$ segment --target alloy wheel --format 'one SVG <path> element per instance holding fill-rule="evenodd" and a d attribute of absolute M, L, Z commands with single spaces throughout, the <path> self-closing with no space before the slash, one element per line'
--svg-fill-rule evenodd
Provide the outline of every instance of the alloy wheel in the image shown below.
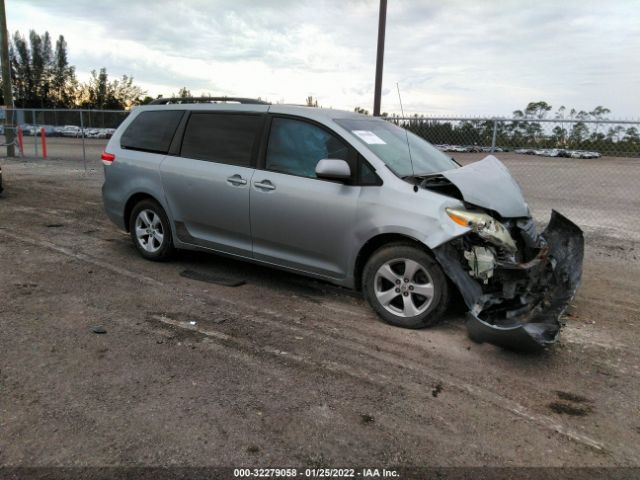
<path fill-rule="evenodd" d="M 434 290 L 432 278 L 426 268 L 416 261 L 408 259 L 395 259 L 385 263 L 377 270 L 374 280 L 374 290 L 377 300 L 388 312 L 401 317 L 413 317 L 422 313 L 428 309 L 434 299 Z"/>
<path fill-rule="evenodd" d="M 149 253 L 156 253 L 162 246 L 164 239 L 164 229 L 159 215 L 155 212 L 149 209 L 144 209 L 139 212 L 136 218 L 135 225 L 135 234 L 140 246 Z"/>

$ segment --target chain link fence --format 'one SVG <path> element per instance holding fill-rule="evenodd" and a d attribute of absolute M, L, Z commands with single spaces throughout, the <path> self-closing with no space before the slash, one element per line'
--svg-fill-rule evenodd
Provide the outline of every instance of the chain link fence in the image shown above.
<path fill-rule="evenodd" d="M 17 155 L 31 159 L 46 158 L 80 161 L 85 169 L 93 160 L 98 159 L 108 140 L 117 128 L 127 116 L 129 112 L 120 110 L 62 109 L 7 109 L 0 111 L 3 116 L 0 141 L 6 149 L 7 143 L 13 143 Z"/>
<path fill-rule="evenodd" d="M 515 151 L 519 153 L 555 157 L 582 158 L 597 158 L 601 156 L 640 157 L 640 121 L 597 119 L 570 119 L 492 118 L 474 118 L 420 117 L 416 116 L 407 118 L 388 116 L 388 120 L 426 139 L 443 150 L 461 153 Z"/>
<path fill-rule="evenodd" d="M 551 209 L 560 211 L 588 231 L 625 238 L 640 239 L 640 223 L 636 220 L 640 207 L 640 122 L 627 120 L 494 118 L 472 118 L 392 117 L 388 120 L 424 138 L 463 165 L 479 160 L 488 155 L 494 155 L 505 163 L 522 188 L 534 217 L 542 222 L 547 222 Z"/>
<path fill-rule="evenodd" d="M 545 223 L 552 208 L 563 213 L 587 230 L 627 238 L 640 239 L 640 222 L 636 221 L 640 202 L 640 121 L 594 119 L 471 118 L 414 117 L 386 117 L 390 121 L 424 138 L 463 164 L 479 160 L 490 154 L 495 155 L 506 164 L 521 186 L 534 216 Z M 42 159 L 42 131 L 45 135 L 47 154 L 50 159 L 77 162 L 79 166 L 98 168 L 100 155 L 112 133 L 128 115 L 127 111 L 105 110 L 16 109 L 2 110 L 4 130 L 22 133 L 22 156 L 30 160 Z M 0 142 L 6 146 L 8 136 L 0 136 Z"/>

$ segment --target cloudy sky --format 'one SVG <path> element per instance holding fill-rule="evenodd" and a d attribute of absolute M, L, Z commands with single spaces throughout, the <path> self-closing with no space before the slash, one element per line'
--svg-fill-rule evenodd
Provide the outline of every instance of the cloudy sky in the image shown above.
<path fill-rule="evenodd" d="M 184 85 L 193 92 L 266 98 L 273 102 L 303 103 L 308 94 L 317 98 L 322 106 L 347 109 L 360 106 L 371 110 L 376 50 L 378 0 L 107 0 L 8 0 L 8 31 L 48 31 L 55 37 L 62 33 L 68 42 L 70 60 L 83 80 L 91 70 L 105 66 L 111 75 L 129 74 L 152 95 L 170 95 Z M 611 108 L 614 117 L 640 117 L 640 0 L 389 0 L 382 107 L 385 112 L 400 112 L 395 82 L 399 82 L 405 111 L 437 115 L 472 115 L 507 114 L 535 99 L 585 110 L 601 105 Z"/>

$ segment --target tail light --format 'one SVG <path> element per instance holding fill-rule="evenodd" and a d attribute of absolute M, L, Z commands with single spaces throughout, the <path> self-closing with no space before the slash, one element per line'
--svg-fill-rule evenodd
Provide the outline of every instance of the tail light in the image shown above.
<path fill-rule="evenodd" d="M 114 162 L 116 158 L 114 154 L 109 153 L 105 151 L 105 152 L 102 153 L 101 158 L 103 164 L 106 165 L 110 165 Z"/>

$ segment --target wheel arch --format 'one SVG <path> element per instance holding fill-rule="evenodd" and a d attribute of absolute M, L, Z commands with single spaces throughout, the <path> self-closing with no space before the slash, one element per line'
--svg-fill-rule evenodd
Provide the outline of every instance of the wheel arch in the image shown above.
<path fill-rule="evenodd" d="M 402 243 L 411 245 L 424 250 L 432 254 L 431 250 L 427 245 L 415 238 L 406 234 L 394 233 L 382 233 L 371 238 L 364 243 L 360 249 L 356 257 L 354 271 L 354 288 L 360 292 L 362 289 L 362 275 L 366 264 L 370 257 L 378 250 L 386 245 Z"/>
<path fill-rule="evenodd" d="M 137 192 L 129 197 L 125 205 L 124 212 L 124 221 L 125 229 L 128 233 L 130 230 L 130 219 L 131 213 L 136 204 L 143 200 L 149 199 L 154 201 L 160 205 L 164 210 L 164 207 L 160 201 L 152 195 L 146 192 Z"/>

